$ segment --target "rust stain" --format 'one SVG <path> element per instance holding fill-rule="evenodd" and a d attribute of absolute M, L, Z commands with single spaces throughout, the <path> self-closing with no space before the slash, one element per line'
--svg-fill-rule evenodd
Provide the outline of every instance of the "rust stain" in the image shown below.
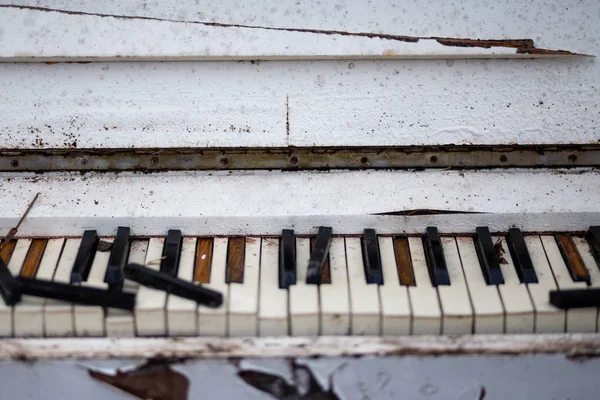
<path fill-rule="evenodd" d="M 289 97 L 290 96 L 286 95 L 286 142 L 288 145 L 289 147 L 290 128 L 289 113 Z"/>
<path fill-rule="evenodd" d="M 390 56 L 394 56 L 398 55 L 398 53 L 391 49 L 390 49 L 383 51 L 382 55 L 388 57 Z"/>

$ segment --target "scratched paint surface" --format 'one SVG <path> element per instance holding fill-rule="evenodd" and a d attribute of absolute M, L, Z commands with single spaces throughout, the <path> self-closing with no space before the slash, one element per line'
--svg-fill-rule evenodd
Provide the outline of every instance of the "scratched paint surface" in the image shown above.
<path fill-rule="evenodd" d="M 597 143 L 600 102 L 597 87 L 600 65 L 593 59 L 545 60 L 433 60 L 276 62 L 143 63 L 28 65 L 0 65 L 0 101 L 6 106 L 0 118 L 0 148 L 236 146 L 335 146 L 473 144 Z M 200 9 L 189 3 L 148 4 L 136 8 L 133 2 L 102 7 L 81 2 L 47 1 L 17 3 L 85 11 L 185 20 L 189 19 L 275 27 L 329 29 L 423 36 L 467 37 L 485 39 L 508 37 L 534 39 L 539 47 L 558 48 L 596 55 L 600 47 L 596 28 L 600 3 L 589 0 L 567 8 L 557 1 L 542 5 L 510 1 L 501 3 L 472 0 L 459 8 L 440 1 L 424 8 L 410 2 L 399 9 L 389 2 L 360 6 L 339 2 L 319 6 L 254 2 L 243 7 L 227 1 Z"/>

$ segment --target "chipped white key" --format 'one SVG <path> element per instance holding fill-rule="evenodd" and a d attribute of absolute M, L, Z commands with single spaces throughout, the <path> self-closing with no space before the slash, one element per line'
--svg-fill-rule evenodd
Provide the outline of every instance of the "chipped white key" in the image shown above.
<path fill-rule="evenodd" d="M 264 238 L 262 241 L 262 247 L 260 271 L 260 286 L 258 320 L 258 328 L 260 336 L 284 336 L 288 335 L 288 293 L 287 289 L 279 289 L 279 240 Z"/>
<path fill-rule="evenodd" d="M 472 332 L 473 324 L 473 311 L 457 247 L 455 239 L 447 237 L 442 237 L 441 241 L 443 249 L 450 281 L 450 285 L 438 285 L 437 289 L 440 299 L 443 314 L 442 331 L 445 334 L 466 334 Z"/>
<path fill-rule="evenodd" d="M 12 255 L 7 265 L 8 269 L 14 277 L 18 276 L 28 251 L 31 243 L 31 239 L 18 239 L 12 253 Z M 0 336 L 21 336 L 17 331 L 15 326 L 13 326 L 13 310 L 15 306 L 7 306 L 0 298 L 0 324 L 3 324 L 0 328 Z M 20 303 L 16 304 L 22 304 L 27 299 L 22 296 Z M 37 328 L 35 333 L 41 333 Z"/>
<path fill-rule="evenodd" d="M 136 331 L 138 336 L 162 336 L 167 334 L 165 309 L 167 293 L 163 291 L 143 286 L 140 286 L 138 290 L 134 312 L 135 313 Z M 160 270 L 160 260 L 162 256 L 164 242 L 164 238 L 150 238 L 145 263 L 147 267 L 156 270 Z"/>
<path fill-rule="evenodd" d="M 408 287 L 412 309 L 412 314 L 413 326 L 412 333 L 416 335 L 419 334 L 426 334 L 439 335 L 441 331 L 442 315 L 439 303 L 437 291 L 432 285 L 425 257 L 423 245 L 421 238 L 415 237 L 409 237 L 408 239 L 416 285 Z"/>
<path fill-rule="evenodd" d="M 103 307 L 87 305 L 75 304 L 73 309 L 74 317 L 75 334 L 80 337 L 91 336 L 105 336 L 105 326 L 104 311 Z M 94 257 L 87 280 L 80 285 L 107 290 L 108 286 L 104 281 L 110 255 L 110 251 L 101 251 L 97 250 Z M 102 239 L 106 242 L 112 243 L 113 239 Z"/>
<path fill-rule="evenodd" d="M 504 237 L 496 236 L 492 236 L 493 242 L 498 244 L 505 252 L 501 255 L 507 263 L 500 263 L 500 266 L 504 280 L 504 284 L 497 286 L 505 309 L 505 333 L 534 333 L 534 325 L 535 311 L 526 284 L 521 283 L 517 273 L 505 239 Z"/>
<path fill-rule="evenodd" d="M 108 308 L 106 314 L 106 335 L 109 337 L 131 337 L 135 336 L 135 322 L 133 312 L 126 310 Z M 128 259 L 128 263 L 144 264 L 149 241 L 147 240 L 132 240 Z M 123 290 L 135 293 L 139 286 L 136 282 L 125 279 Z"/>
<path fill-rule="evenodd" d="M 226 282 L 226 265 L 228 245 L 228 238 L 214 238 L 213 247 L 212 264 L 210 270 L 210 280 L 208 284 L 202 285 L 222 293 L 223 297 L 222 307 L 212 308 L 201 305 L 198 306 L 198 334 L 202 336 L 217 336 L 222 337 L 227 335 L 227 323 L 228 297 L 228 285 Z"/>
<path fill-rule="evenodd" d="M 351 331 L 353 335 L 380 335 L 380 306 L 378 284 L 367 284 L 363 263 L 361 238 L 345 238 L 351 309 Z"/>
<path fill-rule="evenodd" d="M 572 238 L 590 275 L 590 283 L 589 288 L 600 288 L 600 270 L 595 260 L 588 243 L 585 238 L 573 236 Z M 600 318 L 598 314 L 599 309 L 597 307 L 596 312 L 597 314 L 596 331 L 598 331 L 598 318 Z"/>
<path fill-rule="evenodd" d="M 487 285 L 479 262 L 474 243 L 472 238 L 462 237 L 456 239 L 464 273 L 474 312 L 474 333 L 503 333 L 504 327 L 504 311 L 498 290 L 496 285 Z"/>
<path fill-rule="evenodd" d="M 549 263 L 559 290 L 576 289 L 586 289 L 588 285 L 584 282 L 574 282 L 569 272 L 554 236 L 546 235 L 540 236 Z M 597 316 L 596 310 L 592 308 L 582 308 L 580 309 L 574 309 L 566 310 L 566 332 L 595 332 Z"/>
<path fill-rule="evenodd" d="M 243 276 L 243 283 L 230 282 L 229 287 L 229 336 L 247 336 L 251 337 L 256 336 L 258 327 L 257 323 L 259 284 L 259 275 L 261 248 L 261 239 L 254 237 L 247 237 L 245 245 L 245 260 Z"/>
<path fill-rule="evenodd" d="M 289 287 L 289 300 L 290 314 L 291 336 L 317 336 L 319 333 L 319 285 L 306 284 L 307 268 L 310 255 L 310 240 L 306 238 L 296 238 L 297 279 L 296 284 Z"/>
<path fill-rule="evenodd" d="M 167 314 L 168 336 L 192 336 L 197 334 L 197 302 L 174 295 L 169 295 L 167 301 Z M 195 260 L 196 242 L 196 238 L 183 238 L 178 271 L 178 278 L 186 281 L 193 282 Z"/>
<path fill-rule="evenodd" d="M 553 274 L 547 260 L 545 251 L 539 236 L 535 235 L 526 235 L 525 240 L 532 263 L 538 279 L 538 283 L 534 284 L 527 284 L 528 289 L 535 309 L 535 333 L 557 333 L 564 332 L 565 326 L 565 312 L 551 305 L 549 301 L 549 292 L 557 289 Z"/>
<path fill-rule="evenodd" d="M 13 313 L 14 331 L 15 337 L 44 337 L 44 314 L 43 312 L 45 300 L 44 298 L 26 295 L 22 295 L 20 302 L 13 307 Z M 39 274 L 41 262 L 45 251 L 48 245 L 48 241 L 42 240 L 36 243 L 42 246 L 37 248 L 40 253 L 37 253 L 37 258 L 33 253 L 34 259 L 28 261 L 35 263 L 38 259 L 37 271 L 35 271 L 35 275 L 31 275 L 32 270 L 27 276 L 34 278 Z M 23 275 L 28 260 L 32 255 L 32 251 L 36 246 L 33 241 L 26 256 L 23 260 L 20 274 Z M 12 254 L 11 262 L 15 261 L 15 253 Z M 55 263 L 50 274 L 52 274 L 57 263 Z"/>
<path fill-rule="evenodd" d="M 379 287 L 380 299 L 381 301 L 382 335 L 409 335 L 411 328 L 411 309 L 409 296 L 407 286 L 401 285 L 398 274 L 397 261 L 395 256 L 393 240 L 391 237 L 378 237 L 384 284 Z"/>
<path fill-rule="evenodd" d="M 44 312 L 45 330 L 48 337 L 57 336 L 61 337 L 74 335 L 73 304 L 68 302 L 50 299 L 45 303 Z M 58 264 L 54 273 L 53 281 L 68 284 L 70 281 L 70 276 L 73 266 L 82 239 L 66 239 Z"/>
<path fill-rule="evenodd" d="M 329 254 L 329 261 L 330 279 L 331 283 L 327 284 L 321 284 L 319 288 L 320 292 L 321 316 L 321 335 L 346 335 L 350 333 L 350 308 L 348 290 L 348 280 L 344 239 L 336 237 L 332 239 Z"/>

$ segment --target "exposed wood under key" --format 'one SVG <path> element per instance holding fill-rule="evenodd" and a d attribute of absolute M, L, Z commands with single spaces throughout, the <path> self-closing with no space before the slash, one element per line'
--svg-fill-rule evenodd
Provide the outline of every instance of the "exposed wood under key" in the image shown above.
<path fill-rule="evenodd" d="M 584 281 L 590 285 L 590 275 L 578 251 L 569 234 L 562 234 L 555 234 L 555 238 L 563 258 L 573 281 L 578 282 Z"/>
<path fill-rule="evenodd" d="M 25 277 L 35 277 L 36 274 L 48 241 L 47 239 L 33 239 L 24 262 L 20 272 L 20 276 Z"/>
<path fill-rule="evenodd" d="M 246 237 L 235 237 L 228 240 L 227 268 L 226 279 L 226 283 L 243 283 L 244 271 L 245 253 Z"/>
<path fill-rule="evenodd" d="M 0 246 L 0 257 L 4 262 L 6 265 L 9 262 L 13 252 L 17 241 L 12 239 L 7 242 L 5 241 L 4 240 Z"/>
<path fill-rule="evenodd" d="M 394 237 L 393 244 L 395 256 L 398 275 L 401 285 L 408 286 L 415 286 L 415 278 L 410 253 L 408 238 L 404 237 Z"/>
<path fill-rule="evenodd" d="M 200 283 L 210 283 L 210 277 L 211 267 L 213 248 L 213 238 L 199 238 L 197 242 L 196 251 L 195 271 L 194 276 L 194 281 Z"/>

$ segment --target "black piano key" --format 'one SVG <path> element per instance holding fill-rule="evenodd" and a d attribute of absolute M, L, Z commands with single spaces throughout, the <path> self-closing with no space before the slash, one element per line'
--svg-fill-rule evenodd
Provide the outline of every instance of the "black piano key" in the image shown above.
<path fill-rule="evenodd" d="M 96 230 L 86 230 L 83 235 L 79 249 L 71 272 L 70 283 L 78 283 L 84 281 L 86 281 L 90 271 L 98 244 L 99 240 Z"/>
<path fill-rule="evenodd" d="M 169 274 L 154 270 L 138 264 L 129 264 L 125 266 L 124 272 L 126 278 L 137 282 L 142 285 L 160 290 L 195 301 L 200 304 L 215 308 L 221 306 L 223 301 L 223 297 L 221 293 L 201 286 L 188 281 L 177 278 Z"/>
<path fill-rule="evenodd" d="M 427 227 L 425 235 L 423 239 L 426 260 L 431 281 L 434 286 L 443 285 L 450 285 L 450 280 L 440 238 L 439 233 L 436 227 Z"/>
<path fill-rule="evenodd" d="M 559 308 L 564 309 L 578 308 L 595 307 L 600 307 L 600 288 L 591 288 L 587 289 L 583 289 L 578 289 L 558 290 L 550 291 L 549 297 L 550 303 Z"/>
<path fill-rule="evenodd" d="M 105 281 L 111 289 L 118 290 L 122 289 L 124 277 L 123 276 L 123 270 L 128 260 L 131 242 L 130 229 L 129 227 L 118 227 L 116 237 L 113 243 L 105 277 Z"/>
<path fill-rule="evenodd" d="M 176 277 L 177 275 L 179 264 L 179 259 L 181 251 L 182 242 L 181 231 L 179 230 L 169 230 L 164 245 L 162 254 L 163 258 L 160 265 L 160 272 Z"/>
<path fill-rule="evenodd" d="M 477 227 L 474 239 L 476 249 L 482 271 L 485 279 L 488 285 L 495 285 L 504 284 L 504 281 L 496 251 L 488 227 Z"/>
<path fill-rule="evenodd" d="M 13 277 L 5 262 L 0 257 L 0 295 L 4 301 L 5 305 L 13 305 L 19 302 L 21 297 L 21 294 L 19 282 Z"/>
<path fill-rule="evenodd" d="M 101 289 L 78 285 L 72 285 L 53 281 L 41 280 L 21 276 L 17 278 L 21 285 L 21 290 L 22 294 L 65 301 L 80 304 L 123 309 L 128 310 L 133 310 L 135 303 L 135 294 L 132 293 Z"/>
<path fill-rule="evenodd" d="M 588 231 L 587 235 L 586 235 L 588 243 L 597 265 L 600 269 L 600 226 L 591 226 Z"/>
<path fill-rule="evenodd" d="M 527 284 L 534 283 L 538 283 L 537 275 L 534 269 L 532 261 L 529 254 L 525 240 L 520 229 L 516 228 L 510 228 L 506 237 L 506 239 L 510 254 L 512 258 L 515 268 L 521 282 Z"/>
<path fill-rule="evenodd" d="M 376 231 L 373 229 L 365 229 L 362 240 L 363 254 L 363 262 L 367 284 L 376 284 L 383 285 L 383 278 L 380 254 Z"/>
<path fill-rule="evenodd" d="M 297 280 L 296 269 L 296 250 L 295 235 L 293 230 L 284 229 L 282 232 L 280 244 L 279 269 L 279 288 L 284 289 L 288 289 L 290 285 L 295 285 Z"/>
<path fill-rule="evenodd" d="M 308 265 L 306 283 L 309 284 L 321 284 L 321 279 L 323 266 L 327 259 L 331 242 L 332 234 L 332 227 L 319 227 L 315 243 L 311 252 Z"/>

